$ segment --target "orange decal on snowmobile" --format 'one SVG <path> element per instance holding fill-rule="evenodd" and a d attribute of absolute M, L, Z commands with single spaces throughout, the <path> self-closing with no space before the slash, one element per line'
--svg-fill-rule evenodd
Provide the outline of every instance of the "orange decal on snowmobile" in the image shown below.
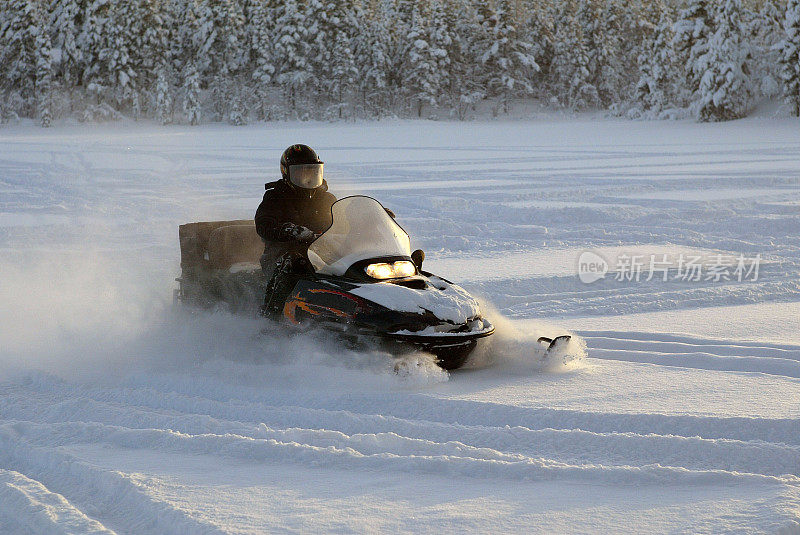
<path fill-rule="evenodd" d="M 296 325 L 300 323 L 296 318 L 295 312 L 298 307 L 312 315 L 318 315 L 319 313 L 314 310 L 304 301 L 301 299 L 298 298 L 286 303 L 284 307 L 284 316 L 292 323 Z"/>
<path fill-rule="evenodd" d="M 286 303 L 284 307 L 284 316 L 291 322 L 296 325 L 300 323 L 296 318 L 296 309 L 299 308 L 305 312 L 315 316 L 319 315 L 323 310 L 330 312 L 339 317 L 347 319 L 351 318 L 351 315 L 343 311 L 336 309 L 319 305 L 313 305 L 308 303 L 301 298 L 298 297 L 291 301 Z M 310 290 L 313 292 L 328 292 L 327 290 Z M 331 293 L 340 293 L 338 292 L 329 292 Z"/>

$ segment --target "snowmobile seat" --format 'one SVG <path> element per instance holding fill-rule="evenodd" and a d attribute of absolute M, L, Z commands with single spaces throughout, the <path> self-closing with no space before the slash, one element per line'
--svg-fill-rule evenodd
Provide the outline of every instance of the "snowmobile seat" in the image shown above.
<path fill-rule="evenodd" d="M 264 243 L 256 232 L 254 223 L 250 222 L 246 224 L 239 224 L 220 226 L 210 233 L 207 246 L 208 260 L 213 269 L 231 270 L 232 268 L 238 271 L 256 269 L 260 269 L 259 261 L 264 249 Z"/>

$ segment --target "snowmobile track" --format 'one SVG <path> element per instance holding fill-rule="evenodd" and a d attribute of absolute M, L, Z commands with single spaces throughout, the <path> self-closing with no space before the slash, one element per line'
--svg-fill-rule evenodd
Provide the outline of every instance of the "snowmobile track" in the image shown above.
<path fill-rule="evenodd" d="M 656 333 L 583 332 L 593 358 L 655 364 L 659 365 L 720 371 L 760 373 L 795 378 L 800 378 L 800 346 L 781 344 L 770 344 L 697 339 L 686 336 Z"/>

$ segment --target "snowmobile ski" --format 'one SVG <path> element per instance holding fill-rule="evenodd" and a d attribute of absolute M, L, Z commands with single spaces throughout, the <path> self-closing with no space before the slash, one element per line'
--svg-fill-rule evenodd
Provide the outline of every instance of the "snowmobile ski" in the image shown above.
<path fill-rule="evenodd" d="M 549 345 L 545 351 L 545 355 L 552 353 L 565 346 L 571 339 L 571 335 L 563 335 L 554 338 L 542 337 L 538 338 L 538 342 L 543 343 Z"/>

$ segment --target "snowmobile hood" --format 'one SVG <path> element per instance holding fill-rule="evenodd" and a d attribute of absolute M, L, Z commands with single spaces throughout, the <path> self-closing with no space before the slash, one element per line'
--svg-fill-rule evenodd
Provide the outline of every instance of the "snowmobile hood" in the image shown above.
<path fill-rule="evenodd" d="M 426 277 L 419 277 L 419 279 L 427 281 L 426 287 L 422 289 L 407 286 L 398 281 L 390 282 L 373 282 L 361 285 L 350 290 L 352 294 L 387 308 L 398 311 L 419 314 L 430 312 L 440 320 L 456 324 L 464 324 L 481 314 L 478 302 L 463 289 L 456 285 L 434 276 Z"/>

